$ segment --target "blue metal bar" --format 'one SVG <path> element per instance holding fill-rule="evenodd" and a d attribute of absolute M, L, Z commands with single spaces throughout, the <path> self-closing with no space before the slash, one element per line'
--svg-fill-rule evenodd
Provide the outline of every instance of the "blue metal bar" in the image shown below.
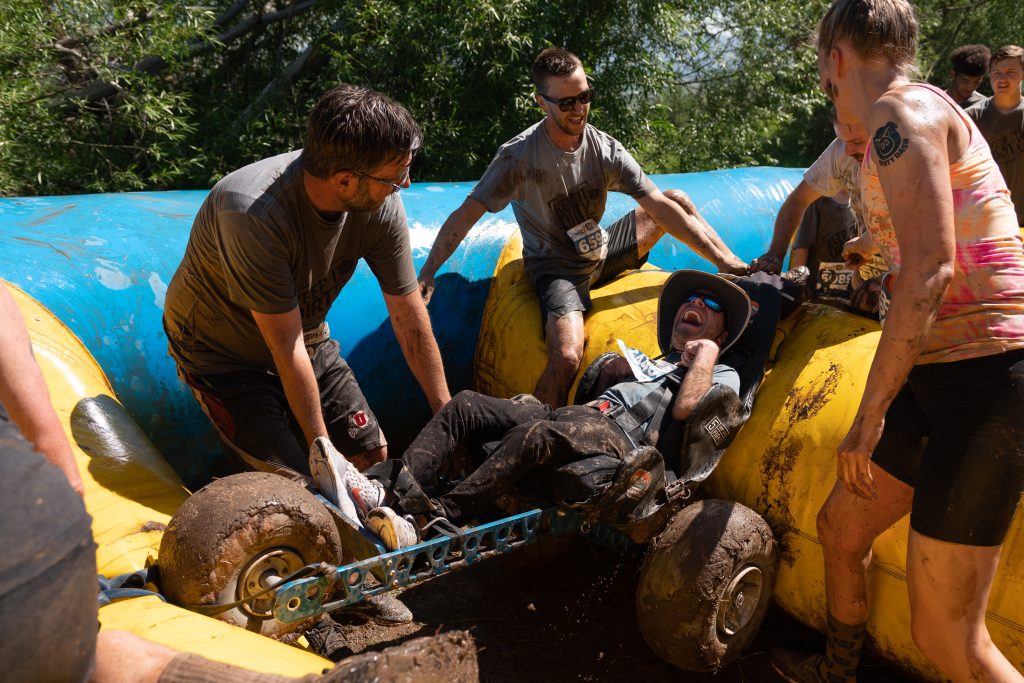
<path fill-rule="evenodd" d="M 536 509 L 464 530 L 457 539 L 441 536 L 410 547 L 362 559 L 326 574 L 287 582 L 276 588 L 273 606 L 274 617 L 283 623 L 290 623 L 359 602 L 371 596 L 416 584 L 437 576 L 470 566 L 488 558 L 507 553 L 546 537 L 568 533 L 580 533 L 623 554 L 639 549 L 625 534 L 610 527 L 591 524 L 575 511 L 552 507 L 544 510 Z M 377 585 L 367 587 L 366 582 L 369 573 L 379 578 Z M 342 515 L 342 523 L 350 525 L 350 521 Z M 338 509 L 328 504 L 333 513 Z"/>

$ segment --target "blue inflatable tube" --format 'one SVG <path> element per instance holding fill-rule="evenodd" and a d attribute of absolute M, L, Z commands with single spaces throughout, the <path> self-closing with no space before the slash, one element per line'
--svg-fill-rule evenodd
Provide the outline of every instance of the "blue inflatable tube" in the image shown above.
<path fill-rule="evenodd" d="M 224 461 L 213 431 L 185 386 L 177 379 L 161 324 L 165 290 L 182 257 L 193 219 L 207 192 L 171 192 L 0 199 L 0 277 L 19 286 L 56 314 L 84 343 L 108 375 L 121 401 L 191 487 L 204 482 Z M 405 364 L 390 327 L 380 290 L 369 269 L 362 263 L 328 315 L 328 321 L 394 449 L 399 453 L 430 415 L 424 399 Z M 437 276 L 438 290 L 429 308 L 452 392 L 472 386 L 472 362 L 481 316 L 498 256 L 515 226 L 510 208 L 496 215 L 486 215 Z M 653 176 L 660 189 L 678 188 L 688 193 L 711 225 L 741 258 L 752 259 L 767 249 L 778 207 L 802 177 L 799 169 L 752 168 L 702 173 Z M 473 183 L 416 183 L 402 193 L 410 224 L 415 266 L 419 270 L 441 224 L 472 190 Z M 709 269 L 710 265 L 667 236 L 651 251 L 650 263 L 666 269 L 688 268 Z M 629 197 L 612 194 L 603 222 L 608 224 L 636 205 Z"/>

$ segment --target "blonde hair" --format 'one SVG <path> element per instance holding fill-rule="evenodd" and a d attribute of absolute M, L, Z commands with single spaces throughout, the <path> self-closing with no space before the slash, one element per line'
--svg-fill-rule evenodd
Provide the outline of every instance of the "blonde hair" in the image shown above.
<path fill-rule="evenodd" d="M 895 67 L 905 72 L 914 71 L 915 63 L 918 25 L 913 7 L 908 0 L 834 0 L 815 30 L 818 54 L 827 54 L 839 39 L 847 38 L 859 56 L 868 59 L 882 57 Z"/>

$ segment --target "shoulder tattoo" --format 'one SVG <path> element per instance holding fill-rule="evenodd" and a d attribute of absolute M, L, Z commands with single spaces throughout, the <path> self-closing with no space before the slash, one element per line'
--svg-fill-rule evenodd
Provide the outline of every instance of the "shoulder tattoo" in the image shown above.
<path fill-rule="evenodd" d="M 872 141 L 878 164 L 886 166 L 898 159 L 906 150 L 909 144 L 909 139 L 902 137 L 896 124 L 890 121 L 883 126 L 877 129 L 873 136 Z"/>

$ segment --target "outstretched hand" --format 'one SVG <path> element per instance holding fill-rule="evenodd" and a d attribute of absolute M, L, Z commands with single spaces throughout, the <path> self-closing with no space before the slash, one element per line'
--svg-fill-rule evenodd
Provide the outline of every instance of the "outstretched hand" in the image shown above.
<path fill-rule="evenodd" d="M 870 259 L 877 249 L 875 244 L 869 233 L 864 234 L 848 241 L 844 244 L 843 251 L 843 257 L 845 264 L 848 268 L 855 268 L 859 266 Z"/>
<path fill-rule="evenodd" d="M 881 437 L 884 426 L 884 419 L 870 422 L 858 415 L 847 435 L 838 447 L 837 476 L 849 492 L 867 500 L 877 499 L 877 488 L 871 470 L 871 456 Z"/>
<path fill-rule="evenodd" d="M 747 263 L 737 258 L 732 261 L 724 264 L 719 267 L 719 272 L 727 274 L 741 276 L 747 275 L 751 272 L 751 268 Z"/>
<path fill-rule="evenodd" d="M 777 274 L 781 272 L 782 258 L 775 254 L 769 252 L 753 260 L 750 264 L 750 273 L 766 271 Z"/>

